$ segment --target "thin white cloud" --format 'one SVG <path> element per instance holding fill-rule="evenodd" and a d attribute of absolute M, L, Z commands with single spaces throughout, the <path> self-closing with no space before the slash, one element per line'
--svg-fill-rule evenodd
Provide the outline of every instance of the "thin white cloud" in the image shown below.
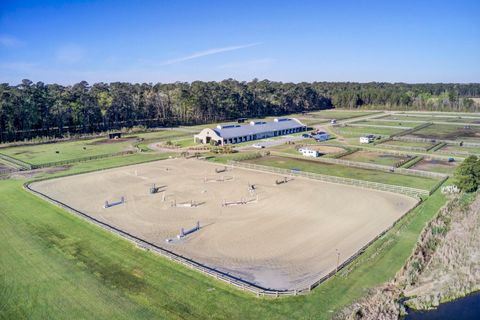
<path fill-rule="evenodd" d="M 6 35 L 0 35 L 0 45 L 6 47 L 14 48 L 15 47 L 19 47 L 24 45 L 24 42 L 12 36 Z"/>
<path fill-rule="evenodd" d="M 169 65 L 178 63 L 198 58 L 216 54 L 231 51 L 233 51 L 246 48 L 252 47 L 262 44 L 260 43 L 250 43 L 252 44 L 239 45 L 235 46 L 231 46 L 220 48 L 215 48 L 197 52 L 193 53 L 189 55 L 177 58 L 167 60 L 162 63 L 162 65 Z"/>
<path fill-rule="evenodd" d="M 86 52 L 84 48 L 78 45 L 74 44 L 67 44 L 57 49 L 56 53 L 56 57 L 59 62 L 64 63 L 76 63 L 81 61 L 84 59 Z"/>

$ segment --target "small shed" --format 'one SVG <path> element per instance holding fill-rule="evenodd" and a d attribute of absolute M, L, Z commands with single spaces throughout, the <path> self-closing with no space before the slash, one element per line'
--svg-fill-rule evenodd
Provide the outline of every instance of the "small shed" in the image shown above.
<path fill-rule="evenodd" d="M 109 139 L 117 139 L 121 138 L 122 133 L 120 132 L 115 132 L 113 133 L 109 133 Z"/>
<path fill-rule="evenodd" d="M 319 151 L 310 149 L 308 148 L 302 148 L 298 150 L 300 151 L 298 152 L 302 153 L 303 156 L 312 157 L 319 157 L 320 155 Z"/>
<path fill-rule="evenodd" d="M 374 141 L 375 137 L 374 135 L 366 135 L 368 136 L 364 136 L 360 137 L 360 143 L 365 144 L 366 144 L 370 143 Z"/>

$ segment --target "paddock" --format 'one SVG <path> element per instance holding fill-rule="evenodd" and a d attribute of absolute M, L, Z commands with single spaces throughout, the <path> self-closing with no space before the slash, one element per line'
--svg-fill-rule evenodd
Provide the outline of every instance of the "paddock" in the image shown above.
<path fill-rule="evenodd" d="M 160 161 L 38 182 L 31 184 L 31 188 L 69 206 L 134 235 L 198 262 L 264 287 L 279 290 L 303 288 L 337 268 L 337 251 L 340 265 L 392 224 L 416 204 L 417 200 L 403 195 L 311 180 L 299 177 L 279 185 L 275 181 L 285 180 L 284 176 L 238 168 L 227 170 L 233 180 L 205 184 L 205 177 L 215 177 L 215 169 L 221 169 L 225 166 L 192 159 L 169 159 Z M 253 199 L 249 189 L 251 185 L 255 186 L 255 200 L 243 205 L 222 206 L 227 202 L 238 202 Z M 182 228 L 187 231 L 199 222 L 200 228 L 170 243 L 165 240 L 176 238 Z M 104 202 L 123 198 L 126 202 L 104 209 Z M 157 194 L 148 192 L 154 183 L 163 187 Z M 198 203 L 198 206 L 172 206 L 172 203 Z M 220 179 L 226 172 L 216 173 Z"/>

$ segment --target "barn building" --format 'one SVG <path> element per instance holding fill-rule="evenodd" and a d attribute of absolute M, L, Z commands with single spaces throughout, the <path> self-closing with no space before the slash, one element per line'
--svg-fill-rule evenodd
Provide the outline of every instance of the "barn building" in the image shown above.
<path fill-rule="evenodd" d="M 317 132 L 316 134 L 312 135 L 312 139 L 313 138 L 317 141 L 326 141 L 330 139 L 330 135 L 328 133 L 324 132 Z"/>
<path fill-rule="evenodd" d="M 194 136 L 194 142 L 199 143 L 208 144 L 213 143 L 217 145 L 222 145 L 233 144 L 267 138 L 290 134 L 306 131 L 306 126 L 298 120 L 293 118 L 276 118 L 273 122 L 259 121 L 252 121 L 246 125 L 233 124 L 219 125 L 215 128 L 208 128 L 204 129 L 198 134 Z"/>

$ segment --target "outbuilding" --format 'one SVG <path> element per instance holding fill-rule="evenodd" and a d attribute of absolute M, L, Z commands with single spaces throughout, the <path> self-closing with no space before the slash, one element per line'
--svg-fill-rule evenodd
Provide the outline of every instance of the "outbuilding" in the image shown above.
<path fill-rule="evenodd" d="M 301 148 L 298 150 L 303 156 L 312 157 L 318 157 L 320 156 L 320 152 L 319 151 L 307 148 Z"/>
<path fill-rule="evenodd" d="M 317 141 L 325 141 L 330 139 L 330 135 L 328 133 L 324 132 L 319 132 L 312 136 L 312 138 L 313 138 Z"/>
<path fill-rule="evenodd" d="M 111 132 L 113 133 L 109 133 L 109 139 L 117 139 L 121 138 L 122 133 L 120 132 Z"/>
<path fill-rule="evenodd" d="M 194 135 L 194 141 L 197 143 L 221 145 L 233 144 L 273 137 L 296 133 L 306 131 L 306 126 L 298 120 L 294 118 L 275 118 L 274 121 L 269 122 L 265 121 L 252 121 L 246 125 L 233 124 L 219 125 L 215 128 L 208 128 L 204 129 L 198 134 Z"/>
<path fill-rule="evenodd" d="M 364 136 L 360 137 L 360 143 L 364 144 L 368 144 L 374 141 L 375 137 L 374 135 L 366 135 L 368 136 Z"/>

